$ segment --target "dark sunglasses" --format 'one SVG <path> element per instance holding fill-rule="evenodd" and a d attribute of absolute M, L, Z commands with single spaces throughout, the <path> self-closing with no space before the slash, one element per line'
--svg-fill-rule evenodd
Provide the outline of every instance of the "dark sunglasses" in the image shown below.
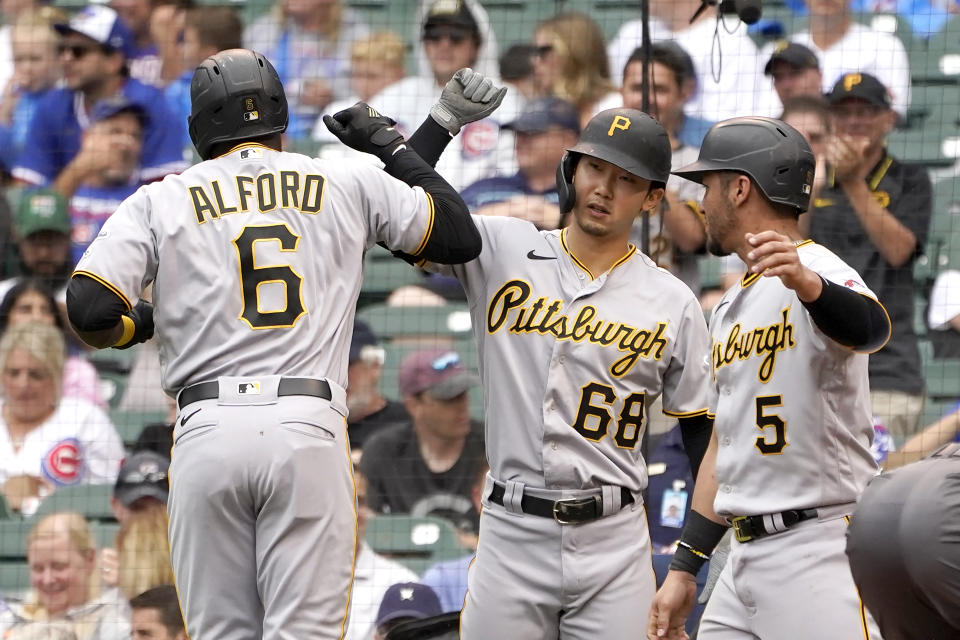
<path fill-rule="evenodd" d="M 59 44 L 57 47 L 57 52 L 59 56 L 61 56 L 68 52 L 69 52 L 72 57 L 76 59 L 81 59 L 98 47 L 92 45 L 76 44 Z"/>
<path fill-rule="evenodd" d="M 431 27 L 426 29 L 423 36 L 423 40 L 429 42 L 438 42 L 444 39 L 448 39 L 452 45 L 459 45 L 469 38 L 469 34 L 461 29 L 438 27 Z"/>
<path fill-rule="evenodd" d="M 543 58 L 550 54 L 553 50 L 553 45 L 540 45 L 535 48 L 533 55 L 538 58 Z"/>

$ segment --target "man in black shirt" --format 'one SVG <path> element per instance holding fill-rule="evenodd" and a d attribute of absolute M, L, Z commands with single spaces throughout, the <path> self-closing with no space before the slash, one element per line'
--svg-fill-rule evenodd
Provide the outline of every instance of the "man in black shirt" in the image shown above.
<path fill-rule="evenodd" d="M 451 350 L 431 349 L 410 353 L 400 365 L 399 385 L 410 420 L 405 423 L 383 429 L 366 443 L 360 466 L 368 481 L 368 504 L 375 512 L 441 516 L 449 519 L 461 529 L 475 528 L 478 516 L 471 500 L 471 490 L 479 467 L 484 464 L 484 448 L 481 424 L 470 420 L 468 391 L 479 384 L 479 378 L 468 372 L 458 354 Z"/>
<path fill-rule="evenodd" d="M 811 206 L 811 238 L 829 248 L 861 275 L 866 285 L 876 293 L 889 314 L 893 327 L 890 339 L 884 348 L 871 355 L 869 369 L 873 411 L 878 420 L 894 434 L 899 444 L 918 430 L 923 407 L 924 389 L 921 363 L 914 326 L 913 262 L 923 249 L 931 214 L 931 184 L 923 166 L 901 163 L 886 152 L 885 140 L 896 121 L 888 90 L 874 77 L 865 73 L 849 73 L 841 77 L 828 95 L 835 134 L 827 146 L 828 171 L 825 185 Z"/>

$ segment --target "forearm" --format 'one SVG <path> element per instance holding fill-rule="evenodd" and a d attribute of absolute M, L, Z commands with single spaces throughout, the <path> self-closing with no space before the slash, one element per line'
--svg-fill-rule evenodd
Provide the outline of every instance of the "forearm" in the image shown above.
<path fill-rule="evenodd" d="M 900 450 L 889 453 L 884 465 L 884 469 L 892 469 L 918 460 L 928 455 L 943 445 L 953 441 L 960 429 L 960 410 L 951 413 L 930 425 L 921 432 L 908 440 Z"/>
<path fill-rule="evenodd" d="M 809 302 L 801 300 L 817 327 L 829 338 L 842 345 L 858 351 L 872 352 L 884 344 L 889 337 L 891 329 L 889 317 L 880 303 L 876 300 L 843 286 L 828 281 L 820 277 L 822 284 L 821 292 L 817 298 Z"/>
<path fill-rule="evenodd" d="M 705 414 L 701 416 L 683 417 L 679 419 L 684 449 L 689 461 L 693 477 L 697 478 L 705 455 L 709 447 L 713 431 L 713 419 Z"/>
<path fill-rule="evenodd" d="M 124 313 L 129 310 L 125 301 L 100 283 L 88 277 L 79 274 L 71 277 L 67 290 L 67 308 L 70 325 L 82 341 L 91 346 L 100 349 L 116 345 L 124 336 L 125 331 L 129 329 L 129 321 L 124 323 Z"/>
<path fill-rule="evenodd" d="M 917 239 L 913 233 L 896 219 L 891 213 L 874 198 L 866 183 L 861 179 L 851 179 L 841 184 L 843 189 L 871 242 L 875 246 L 882 257 L 893 267 L 901 267 L 911 259 L 916 249 Z"/>
<path fill-rule="evenodd" d="M 702 250 L 706 237 L 704 225 L 700 216 L 693 207 L 698 206 L 696 202 L 681 200 L 676 192 L 667 189 L 665 196 L 669 210 L 665 214 L 665 226 L 677 248 L 687 253 L 694 253 Z"/>
<path fill-rule="evenodd" d="M 407 141 L 408 146 L 414 150 L 429 167 L 435 167 L 444 150 L 453 138 L 448 131 L 429 115 L 416 131 L 411 135 Z"/>
<path fill-rule="evenodd" d="M 691 508 L 715 523 L 727 526 L 726 520 L 716 514 L 713 507 L 718 488 L 715 471 L 718 448 L 718 438 L 714 428 L 709 444 L 701 462 L 699 472 L 696 477 L 695 486 L 691 502 Z"/>
<path fill-rule="evenodd" d="M 52 189 L 67 199 L 71 198 L 86 179 L 86 173 L 75 161 L 70 163 L 59 173 L 51 186 Z"/>

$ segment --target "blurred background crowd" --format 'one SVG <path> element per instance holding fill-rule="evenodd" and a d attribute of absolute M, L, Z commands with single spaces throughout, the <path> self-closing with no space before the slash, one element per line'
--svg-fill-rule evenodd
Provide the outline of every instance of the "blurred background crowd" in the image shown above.
<path fill-rule="evenodd" d="M 187 131 L 192 68 L 220 49 L 248 47 L 274 62 L 292 107 L 284 148 L 335 161 L 359 156 L 329 134 L 319 118 L 364 100 L 413 133 L 456 70 L 468 66 L 498 79 L 511 89 L 497 113 L 463 128 L 437 166 L 476 214 L 520 217 L 545 230 L 563 227 L 555 184 L 555 168 L 588 119 L 601 110 L 624 105 L 652 112 L 669 132 L 675 167 L 695 160 L 702 137 L 714 122 L 743 114 L 780 117 L 803 133 L 818 159 L 812 207 L 801 219 L 806 233 L 857 269 L 888 310 L 895 332 L 869 363 L 878 463 L 900 465 L 957 436 L 960 425 L 960 7 L 958 0 L 765 0 L 759 20 L 745 25 L 725 3 L 699 11 L 701 0 L 650 0 L 649 46 L 644 48 L 640 3 L 623 0 L 117 0 L 91 4 L 71 0 L 0 0 L 0 568 L 0 636 L 7 638 L 185 638 L 169 565 L 165 502 L 174 406 L 160 389 L 158 353 L 150 342 L 125 351 L 86 352 L 64 321 L 65 283 L 77 260 L 121 201 L 143 185 L 198 162 Z M 360 507 L 356 573 L 348 639 L 380 638 L 401 621 L 460 610 L 473 550 L 484 474 L 483 400 L 469 315 L 457 281 L 420 272 L 375 247 L 368 253 L 349 359 L 348 422 Z M 699 294 L 706 317 L 724 290 L 743 275 L 743 263 L 706 253 L 699 185 L 673 177 L 662 210 L 636 221 L 634 244 Z M 692 480 L 676 425 L 650 406 L 645 451 L 651 477 L 646 506 L 661 572 L 689 511 Z"/>

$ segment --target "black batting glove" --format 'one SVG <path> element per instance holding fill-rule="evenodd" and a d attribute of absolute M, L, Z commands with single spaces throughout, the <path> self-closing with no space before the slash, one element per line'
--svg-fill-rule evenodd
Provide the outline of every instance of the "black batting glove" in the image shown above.
<path fill-rule="evenodd" d="M 386 164 L 393 155 L 406 147 L 404 138 L 395 127 L 396 123 L 393 119 L 383 116 L 364 102 L 358 102 L 354 106 L 331 115 L 323 115 L 323 121 L 327 128 L 346 145 L 356 150 L 375 155 Z"/>
<path fill-rule="evenodd" d="M 124 327 L 124 332 L 120 340 L 112 347 L 118 349 L 126 349 L 132 346 L 146 341 L 152 338 L 154 333 L 153 305 L 141 299 L 131 310 L 124 314 L 122 320 Z"/>

